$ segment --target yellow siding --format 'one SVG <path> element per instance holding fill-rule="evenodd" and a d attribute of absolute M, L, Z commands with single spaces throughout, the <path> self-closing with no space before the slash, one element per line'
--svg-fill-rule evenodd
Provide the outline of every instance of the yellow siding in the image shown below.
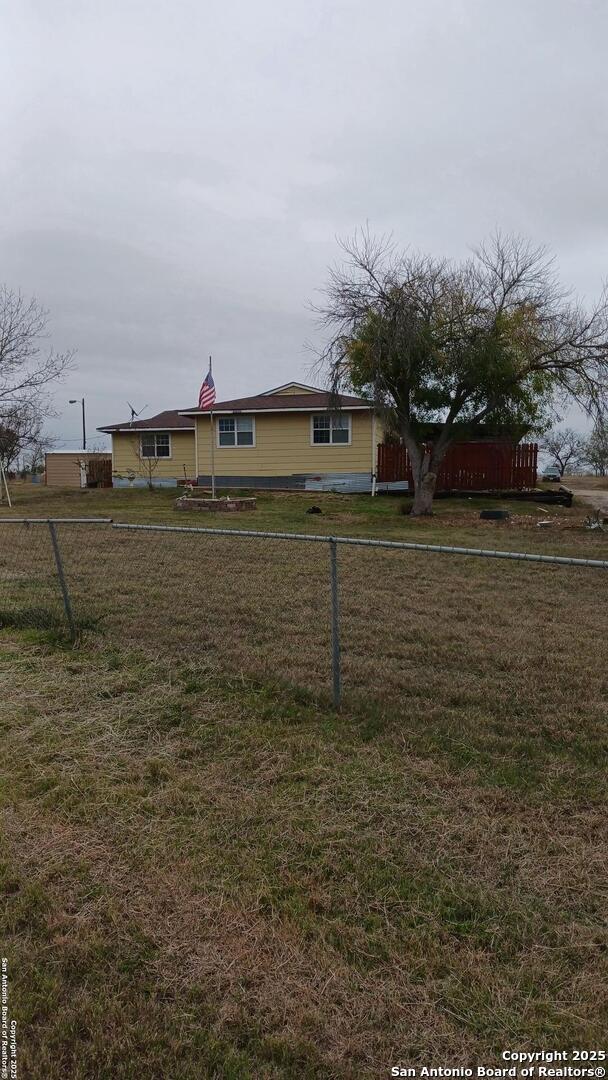
<path fill-rule="evenodd" d="M 194 431 L 173 431 L 169 433 L 171 438 L 171 457 L 159 459 L 153 470 L 152 477 L 183 479 L 185 464 L 187 477 L 194 478 L 195 471 Z M 140 432 L 135 433 L 113 433 L 112 438 L 113 473 L 125 477 L 131 472 L 140 477 L 148 478 L 148 460 L 139 458 Z"/>
<path fill-rule="evenodd" d="M 255 447 L 217 447 L 217 433 L 218 417 L 214 417 L 215 437 L 215 471 L 217 476 L 288 476 L 294 474 L 316 475 L 331 472 L 372 472 L 372 418 L 369 412 L 352 412 L 352 440 L 350 445 L 311 445 L 311 415 L 304 413 L 270 414 L 255 414 Z M 211 471 L 210 422 L 208 417 L 198 417 L 198 475 L 209 475 Z"/>
<path fill-rule="evenodd" d="M 315 391 L 299 384 L 291 384 L 283 389 L 277 392 L 276 396 L 308 394 L 314 393 Z"/>
<path fill-rule="evenodd" d="M 70 453 L 66 454 L 47 454 L 45 461 L 45 481 L 48 486 L 80 488 L 80 467 L 79 463 L 81 459 L 77 454 Z"/>

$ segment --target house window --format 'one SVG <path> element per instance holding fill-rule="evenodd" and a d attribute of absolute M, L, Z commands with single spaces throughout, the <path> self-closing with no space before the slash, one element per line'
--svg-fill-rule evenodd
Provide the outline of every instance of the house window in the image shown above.
<path fill-rule="evenodd" d="M 237 417 L 223 417 L 219 419 L 217 442 L 218 447 L 250 446 L 254 446 L 254 422 L 252 417 L 239 416 Z"/>
<path fill-rule="evenodd" d="M 339 413 L 341 414 L 320 414 L 312 417 L 312 440 L 313 445 L 342 444 L 349 444 L 351 440 L 351 414 Z"/>
<path fill-rule="evenodd" d="M 159 432 L 146 432 L 141 435 L 140 445 L 142 458 L 170 458 L 171 454 L 170 437 L 169 433 Z"/>

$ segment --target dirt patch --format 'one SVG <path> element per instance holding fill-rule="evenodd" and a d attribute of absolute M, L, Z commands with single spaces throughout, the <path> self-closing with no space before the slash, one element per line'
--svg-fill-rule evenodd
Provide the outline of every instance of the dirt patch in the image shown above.
<path fill-rule="evenodd" d="M 576 488 L 576 498 L 589 504 L 594 509 L 598 509 L 608 517 L 608 489 L 599 488 Z"/>

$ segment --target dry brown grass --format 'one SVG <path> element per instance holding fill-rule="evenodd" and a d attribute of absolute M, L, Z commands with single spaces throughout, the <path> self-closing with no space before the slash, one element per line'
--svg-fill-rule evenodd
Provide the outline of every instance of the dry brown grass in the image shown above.
<path fill-rule="evenodd" d="M 82 526 L 60 526 L 59 533 L 76 614 L 83 626 L 77 651 L 50 646 L 48 637 L 5 631 L 0 643 L 4 692 L 0 702 L 7 765 L 3 798 L 7 940 L 21 1034 L 22 1072 L 36 1078 L 165 1076 L 168 1064 L 180 1078 L 371 1077 L 385 1075 L 392 1063 L 457 1064 L 495 1056 L 507 1045 L 530 1049 L 597 1044 L 606 1028 L 606 797 L 608 662 L 603 571 L 342 547 L 339 551 L 345 710 L 337 717 L 327 707 L 330 672 L 328 552 L 324 544 L 168 534 L 141 535 Z M 62 614 L 46 530 L 4 526 L 0 562 L 5 622 L 48 628 L 61 643 Z M 451 513 L 416 535 L 455 542 L 605 557 L 606 537 L 581 531 L 570 514 L 547 535 L 527 524 L 481 529 Z"/>
<path fill-rule="evenodd" d="M 604 491 L 608 491 L 608 477 L 603 477 L 587 475 L 579 476 L 567 476 L 564 481 L 564 484 L 576 492 L 578 489 L 589 490 L 593 489 Z"/>
<path fill-rule="evenodd" d="M 458 727 L 492 723 L 497 716 L 511 727 L 520 718 L 528 728 L 544 724 L 575 730 L 581 717 L 603 719 L 608 651 L 603 603 L 599 602 L 606 578 L 606 571 L 401 551 L 339 546 L 339 559 L 343 677 L 345 698 L 362 698 L 383 708 L 427 714 L 429 707 Z M 138 646 L 158 656 L 195 659 L 218 670 L 288 683 L 327 697 L 331 679 L 329 553 L 326 544 L 173 533 L 140 533 L 71 524 L 58 528 L 75 615 L 84 622 L 83 639 L 88 646 Z M 35 627 L 48 618 L 63 619 L 46 527 L 3 526 L 12 543 L 0 555 L 0 576 L 5 582 L 5 603 L 17 615 L 22 611 Z M 606 535 L 564 530 L 551 534 L 555 551 L 597 558 L 606 555 Z M 507 546 L 512 535 L 495 529 L 489 546 Z"/>
<path fill-rule="evenodd" d="M 493 726 L 464 725 L 459 745 L 453 725 L 448 738 L 436 702 L 384 724 L 362 712 L 339 717 L 244 681 L 227 682 L 189 662 L 163 662 L 125 651 L 66 652 L 4 634 L 1 640 L 2 675 L 8 690 L 0 703 L 7 781 L 3 789 L 5 928 L 12 975 L 12 1005 L 19 1019 L 22 1073 L 35 1079 L 161 1076 L 197 1077 L 376 1077 L 395 1063 L 455 1064 L 495 1058 L 505 1044 L 525 1048 L 599 1044 L 605 1027 L 601 987 L 606 984 L 605 867 L 605 731 L 583 716 L 575 729 L 534 727 L 519 715 L 497 750 Z"/>

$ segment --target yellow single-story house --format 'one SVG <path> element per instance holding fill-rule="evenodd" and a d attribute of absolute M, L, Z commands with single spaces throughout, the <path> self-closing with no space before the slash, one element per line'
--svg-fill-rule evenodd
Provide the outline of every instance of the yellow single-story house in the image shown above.
<path fill-rule="evenodd" d="M 210 486 L 213 468 L 217 488 L 262 488 L 314 490 L 369 490 L 376 467 L 376 445 L 380 434 L 373 406 L 365 399 L 344 394 L 335 399 L 326 391 L 293 381 L 254 396 L 215 403 L 212 409 L 193 408 L 162 413 L 148 420 L 99 428 L 112 436 L 113 474 L 117 483 L 178 483 L 186 477 L 205 487 Z"/>
<path fill-rule="evenodd" d="M 196 474 L 194 421 L 180 414 L 175 410 L 166 410 L 146 420 L 136 420 L 97 428 L 112 437 L 112 466 L 113 486 L 147 486 L 150 482 L 155 486 L 173 486 L 186 480 L 194 482 Z"/>

